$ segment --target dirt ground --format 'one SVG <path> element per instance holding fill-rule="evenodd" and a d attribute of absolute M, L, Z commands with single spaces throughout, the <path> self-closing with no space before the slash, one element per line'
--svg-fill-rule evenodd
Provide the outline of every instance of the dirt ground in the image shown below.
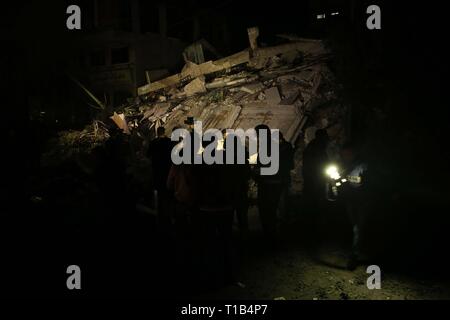
<path fill-rule="evenodd" d="M 233 285 L 203 295 L 199 298 L 220 299 L 231 299 L 328 300 L 359 300 L 363 299 L 388 300 L 445 299 L 450 299 L 450 285 L 448 280 L 432 279 L 428 273 L 420 273 L 411 274 L 406 270 L 402 271 L 383 268 L 383 264 L 379 265 L 381 269 L 381 289 L 368 290 L 366 283 L 370 274 L 366 273 L 367 264 L 359 266 L 355 271 L 349 271 L 345 269 L 348 250 L 342 243 L 335 244 L 329 243 L 324 245 L 313 255 L 309 254 L 307 249 L 295 242 L 292 237 L 296 226 L 295 222 L 287 223 L 281 233 L 282 243 L 274 250 L 267 249 L 264 243 L 259 224 L 257 209 L 253 208 L 249 214 L 251 230 L 238 278 L 243 285 Z"/>

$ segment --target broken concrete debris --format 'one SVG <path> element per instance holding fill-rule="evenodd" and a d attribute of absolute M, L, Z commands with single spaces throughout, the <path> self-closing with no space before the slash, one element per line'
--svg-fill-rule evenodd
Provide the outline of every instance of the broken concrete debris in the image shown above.
<path fill-rule="evenodd" d="M 254 94 L 258 92 L 259 92 L 264 89 L 264 87 L 261 83 L 257 82 L 259 83 L 254 83 L 240 87 L 240 90 L 247 93 Z"/>
<path fill-rule="evenodd" d="M 257 38 L 260 32 L 255 28 L 250 28 L 248 31 L 249 40 L 251 48 L 221 59 L 213 61 L 209 61 L 199 64 L 189 61 L 188 60 L 182 72 L 138 88 L 138 95 L 143 95 L 169 87 L 175 86 L 184 81 L 200 76 L 231 69 L 241 65 L 246 65 L 255 69 L 261 69 L 267 66 L 271 59 L 277 60 L 278 64 L 284 60 L 295 61 L 292 57 L 301 57 L 306 63 L 310 59 L 315 59 L 327 57 L 328 53 L 321 41 L 305 39 L 300 38 L 295 41 L 280 45 L 271 47 L 257 47 Z M 279 59 L 277 55 L 291 56 L 289 59 Z"/>
<path fill-rule="evenodd" d="M 185 93 L 187 97 L 189 97 L 195 94 L 200 93 L 206 92 L 205 82 L 205 78 L 202 76 L 200 76 L 191 81 L 191 82 L 184 87 L 184 93 Z"/>
<path fill-rule="evenodd" d="M 115 111 L 113 115 L 113 116 L 110 117 L 114 122 L 124 133 L 129 134 L 130 134 L 130 130 L 129 129 L 126 121 L 125 116 L 122 112 L 122 114 L 117 114 Z"/>
<path fill-rule="evenodd" d="M 277 87 L 272 87 L 268 89 L 267 89 L 264 91 L 266 99 L 266 101 L 270 104 L 276 105 L 280 103 L 281 100 L 279 92 Z"/>
<path fill-rule="evenodd" d="M 139 107 L 140 123 L 148 122 L 147 128 L 164 124 L 169 134 L 172 128 L 183 124 L 186 117 L 193 117 L 206 123 L 206 127 L 213 125 L 217 128 L 237 128 L 248 129 L 262 122 L 280 130 L 293 144 L 306 123 L 311 109 L 319 104 L 316 100 L 323 95 L 319 89 L 327 79 L 321 76 L 330 72 L 326 65 L 328 53 L 321 41 L 303 39 L 299 38 L 278 46 L 270 47 L 258 47 L 257 40 L 259 33 L 258 28 L 248 28 L 248 34 L 251 51 L 245 50 L 221 59 L 198 64 L 187 60 L 182 72 L 138 88 L 138 94 L 147 106 L 145 110 Z M 170 105 L 161 109 L 161 101 Z M 325 99 L 333 99 L 332 95 Z"/>
<path fill-rule="evenodd" d="M 203 128 L 232 129 L 240 128 L 246 130 L 264 122 L 271 128 L 280 130 L 286 140 L 297 145 L 298 150 L 313 137 L 316 129 L 326 128 L 330 134 L 343 135 L 345 108 L 338 103 L 333 76 L 327 66 L 329 54 L 320 40 L 303 39 L 293 36 L 283 37 L 290 42 L 272 47 L 259 47 L 257 40 L 259 32 L 256 28 L 249 28 L 248 32 L 250 48 L 214 61 L 208 61 L 198 64 L 187 60 L 181 72 L 147 84 L 137 89 L 138 98 L 129 103 L 118 108 L 110 118 L 125 133 L 133 135 L 138 132 L 147 138 L 151 137 L 159 126 L 165 126 L 168 136 L 175 127 L 185 127 L 185 118 L 190 117 L 203 122 Z M 301 164 L 301 151 L 293 169 L 298 171 Z M 293 177 L 293 185 L 299 180 Z"/>
<path fill-rule="evenodd" d="M 258 48 L 257 39 L 259 35 L 259 28 L 255 27 L 251 27 L 253 28 L 248 28 L 248 34 L 250 45 L 250 47 L 253 53 Z"/>
<path fill-rule="evenodd" d="M 63 162 L 68 159 L 75 158 L 80 154 L 84 154 L 89 153 L 97 147 L 103 145 L 110 137 L 107 127 L 102 121 L 94 120 L 91 124 L 87 125 L 84 129 L 79 131 L 75 130 L 66 130 L 59 132 L 57 137 L 49 141 L 49 146 L 54 146 L 44 152 L 41 159 L 41 162 L 44 167 L 56 165 Z"/>
<path fill-rule="evenodd" d="M 169 135 L 173 127 L 183 126 L 186 117 L 192 117 L 203 122 L 204 127 L 247 129 L 266 122 L 270 127 L 280 129 L 287 140 L 294 143 L 307 123 L 313 109 L 335 98 L 332 89 L 326 94 L 321 91 L 321 87 L 333 88 L 332 78 L 326 64 L 329 54 L 321 41 L 298 38 L 290 35 L 288 43 L 270 47 L 259 47 L 257 40 L 259 33 L 258 28 L 249 28 L 248 33 L 250 48 L 215 61 L 209 61 L 198 64 L 188 60 L 180 73 L 165 78 L 138 88 L 138 95 L 147 107 L 130 116 L 140 116 L 140 124 L 147 123 L 148 128 L 164 125 Z M 166 105 L 162 108 L 162 100 Z"/>

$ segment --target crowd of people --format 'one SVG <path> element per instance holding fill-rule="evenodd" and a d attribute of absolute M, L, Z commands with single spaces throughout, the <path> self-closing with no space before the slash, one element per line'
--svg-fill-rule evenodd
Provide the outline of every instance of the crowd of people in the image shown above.
<path fill-rule="evenodd" d="M 208 165 L 204 164 L 173 164 L 171 160 L 171 152 L 175 144 L 166 136 L 164 127 L 159 127 L 157 131 L 157 137 L 149 143 L 147 155 L 152 161 L 153 178 L 156 195 L 155 200 L 158 216 L 158 224 L 161 229 L 174 231 L 180 242 L 193 241 L 193 249 L 199 251 L 200 261 L 204 262 L 203 267 L 206 273 L 212 270 L 222 269 L 219 279 L 224 283 L 232 283 L 236 281 L 236 268 L 233 260 L 232 231 L 234 218 L 238 221 L 240 235 L 243 240 L 247 236 L 249 229 L 248 215 L 249 203 L 249 181 L 253 178 L 258 184 L 258 196 L 257 201 L 263 230 L 269 242 L 276 242 L 277 211 L 280 200 L 286 194 L 289 183 L 290 171 L 293 166 L 293 147 L 281 137 L 279 144 L 280 150 L 280 167 L 277 174 L 270 176 L 260 175 L 261 164 L 250 165 L 247 150 L 244 164 L 238 164 L 237 158 L 239 143 L 243 143 L 238 137 L 231 134 L 226 136 L 224 146 L 229 145 L 225 142 L 229 139 L 234 139 L 234 147 L 233 154 L 235 158 L 234 164 L 225 165 L 217 164 Z M 210 266 L 210 260 L 222 261 L 218 266 Z M 254 129 L 271 131 L 267 126 L 261 125 Z M 222 154 L 225 159 L 229 151 L 225 147 Z M 211 142 L 203 142 L 202 148 L 206 148 Z"/>
<path fill-rule="evenodd" d="M 144 271 L 153 270 L 148 280 L 154 285 L 155 275 L 174 274 L 176 281 L 187 281 L 185 288 L 192 288 L 189 278 L 206 285 L 216 287 L 239 282 L 239 270 L 248 245 L 255 235 L 249 231 L 249 210 L 256 204 L 262 234 L 260 246 L 266 250 L 276 250 L 283 246 L 279 223 L 289 220 L 293 214 L 300 216 L 309 216 L 307 229 L 311 231 L 310 243 L 303 243 L 314 255 L 323 238 L 323 224 L 330 224 L 323 215 L 331 207 L 327 195 L 329 183 L 323 169 L 333 160 L 330 156 L 330 141 L 326 130 L 318 130 L 314 139 L 304 148 L 302 169 L 303 191 L 300 197 L 301 208 L 290 206 L 299 199 L 290 196 L 291 176 L 293 172 L 295 148 L 280 133 L 276 142 L 279 156 L 277 173 L 273 175 L 261 175 L 261 169 L 271 165 L 258 160 L 254 162 L 244 141 L 232 134 L 224 134 L 222 155 L 225 159 L 231 152 L 235 158 L 234 164 L 173 164 L 171 155 L 176 143 L 169 138 L 164 127 L 159 127 L 155 138 L 146 142 L 133 140 L 133 136 L 123 134 L 120 130 L 110 130 L 111 137 L 106 144 L 93 149 L 91 164 L 71 169 L 72 175 L 63 187 L 53 183 L 55 196 L 48 194 L 45 204 L 62 203 L 55 207 L 44 207 L 47 212 L 55 212 L 55 217 L 60 217 L 61 208 L 71 208 L 71 217 L 77 218 L 81 212 L 86 219 L 75 224 L 73 230 L 73 248 L 80 251 L 80 257 L 86 255 L 85 250 L 92 251 L 93 264 L 100 257 L 94 252 L 101 251 L 117 264 L 118 257 L 128 257 L 121 260 L 121 268 L 126 268 L 130 276 L 137 275 L 136 264 Z M 361 246 L 368 209 L 375 200 L 372 191 L 368 191 L 368 183 L 349 183 L 340 188 L 340 198 L 348 214 L 353 234 L 353 243 L 348 262 L 348 269 L 354 269 L 361 260 Z M 370 184 L 372 179 L 368 174 L 367 166 L 358 152 L 359 147 L 349 143 L 342 146 L 339 155 L 339 166 L 343 175 L 357 175 Z M 130 162 L 144 156 L 146 171 L 141 167 L 130 173 Z M 254 128 L 257 134 L 266 133 L 270 138 L 272 129 L 262 123 Z M 238 164 L 238 148 L 246 150 L 244 163 Z M 137 183 L 136 177 L 149 178 L 150 183 Z M 213 142 L 203 142 L 199 145 L 203 151 Z M 166 286 L 167 278 L 160 277 L 162 287 Z M 268 141 L 267 150 L 270 155 L 272 143 Z M 140 277 L 134 283 L 146 283 Z M 82 185 L 87 187 L 80 187 L 77 181 L 85 181 Z M 191 156 L 200 150 L 192 150 Z M 236 150 L 226 150 L 231 146 Z M 80 248 L 80 238 L 84 242 Z M 61 192 L 68 195 L 62 198 Z M 131 262 L 130 257 L 138 261 Z M 74 186 L 68 188 L 67 183 Z"/>
<path fill-rule="evenodd" d="M 257 184 L 257 197 L 256 202 L 264 237 L 268 247 L 277 247 L 279 218 L 286 214 L 290 183 L 291 171 L 294 167 L 294 148 L 280 133 L 278 142 L 279 154 L 279 171 L 274 175 L 261 175 L 261 169 L 264 165 L 259 161 L 254 164 L 249 163 L 248 148 L 245 163 L 228 165 L 214 164 L 172 164 L 171 153 L 175 144 L 165 133 L 164 126 L 157 129 L 157 137 L 148 144 L 147 157 L 151 159 L 154 185 L 154 202 L 157 213 L 159 228 L 173 234 L 187 251 L 186 255 L 191 255 L 190 250 L 196 251 L 197 255 L 196 263 L 200 263 L 199 268 L 207 273 L 213 270 L 220 273 L 219 278 L 222 283 L 236 283 L 236 265 L 232 237 L 233 221 L 237 220 L 241 239 L 245 239 L 249 231 L 248 213 L 250 201 L 249 196 L 249 183 L 252 179 Z M 304 197 L 308 212 L 312 217 L 314 233 L 316 237 L 312 246 L 320 243 L 320 218 L 323 210 L 327 210 L 327 179 L 322 171 L 330 161 L 328 148 L 329 140 L 326 130 L 318 130 L 315 139 L 309 143 L 304 152 L 303 163 Z M 348 264 L 349 269 L 354 269 L 359 260 L 361 213 L 367 203 L 365 189 L 358 184 L 343 189 L 342 196 L 347 206 L 353 228 L 353 245 Z M 353 147 L 349 144 L 342 149 L 342 167 L 349 173 L 360 159 L 355 158 Z M 267 125 L 262 124 L 255 127 L 256 134 L 266 131 L 269 137 L 271 130 Z M 225 139 L 235 139 L 234 147 L 239 148 L 238 144 L 244 142 L 229 134 Z M 211 265 L 211 260 L 220 261 L 217 265 Z M 203 142 L 202 148 L 206 148 L 210 142 Z M 364 197 L 364 201 L 353 201 L 358 198 Z M 226 157 L 227 151 L 226 146 L 222 155 Z M 366 168 L 357 174 L 362 176 Z M 270 142 L 268 146 L 270 152 Z"/>

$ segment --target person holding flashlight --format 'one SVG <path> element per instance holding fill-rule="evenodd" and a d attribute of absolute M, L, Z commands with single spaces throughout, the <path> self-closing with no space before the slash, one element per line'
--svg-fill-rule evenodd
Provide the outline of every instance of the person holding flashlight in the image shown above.
<path fill-rule="evenodd" d="M 348 182 L 343 185 L 342 190 L 342 194 L 348 216 L 352 225 L 352 246 L 347 265 L 347 269 L 354 270 L 361 263 L 361 232 L 367 219 L 367 216 L 372 205 L 371 194 L 368 188 L 367 170 L 368 168 L 367 163 L 362 160 L 358 149 L 352 143 L 346 143 L 341 150 L 341 157 L 343 166 L 348 178 Z"/>

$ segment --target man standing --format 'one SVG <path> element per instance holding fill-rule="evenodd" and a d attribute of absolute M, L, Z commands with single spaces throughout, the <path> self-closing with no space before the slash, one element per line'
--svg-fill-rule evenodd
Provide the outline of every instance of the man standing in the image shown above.
<path fill-rule="evenodd" d="M 347 266 L 348 270 L 354 270 L 362 260 L 361 255 L 361 232 L 365 225 L 369 213 L 374 204 L 373 190 L 369 190 L 369 182 L 373 182 L 373 179 L 369 179 L 367 162 L 362 161 L 357 148 L 349 143 L 342 147 L 341 156 L 348 183 L 344 185 L 342 192 L 343 197 L 347 213 L 352 226 L 352 247 Z"/>
<path fill-rule="evenodd" d="M 263 230 L 269 241 L 276 242 L 277 226 L 278 222 L 277 217 L 278 210 L 283 189 L 286 183 L 287 175 L 290 170 L 292 161 L 291 157 L 293 156 L 292 147 L 281 138 L 281 141 L 277 141 L 279 150 L 279 162 L 280 166 L 278 172 L 273 175 L 261 175 L 261 168 L 268 165 L 261 164 L 259 155 L 257 160 L 255 180 L 258 186 L 258 209 Z M 272 154 L 271 145 L 272 134 L 270 128 L 266 125 L 262 124 L 255 127 L 255 129 L 258 139 L 262 138 L 263 134 L 268 138 L 266 142 L 268 154 Z"/>
<path fill-rule="evenodd" d="M 171 158 L 171 152 L 173 145 L 172 140 L 165 136 L 165 127 L 158 127 L 157 132 L 157 137 L 149 143 L 147 155 L 151 160 L 152 165 L 153 183 L 154 189 L 156 192 L 156 208 L 157 210 L 159 223 L 166 226 L 170 223 L 170 219 L 168 207 L 168 199 L 167 180 L 172 163 Z"/>
<path fill-rule="evenodd" d="M 321 233 L 322 219 L 324 217 L 327 206 L 326 191 L 327 182 L 324 171 L 329 162 L 329 158 L 327 153 L 327 149 L 329 142 L 329 138 L 326 129 L 320 129 L 316 131 L 316 136 L 305 148 L 303 156 L 303 164 L 302 169 L 304 186 L 303 187 L 303 196 L 304 194 L 308 214 L 311 220 L 312 227 L 311 230 L 312 249 L 317 248 L 319 246 L 322 239 Z"/>
<path fill-rule="evenodd" d="M 234 167 L 226 165 L 213 163 L 215 164 L 202 164 L 195 167 L 195 175 L 197 182 L 198 190 L 196 202 L 198 210 L 194 217 L 194 223 L 196 228 L 197 242 L 197 248 L 202 253 L 203 267 L 209 267 L 204 270 L 204 276 L 212 276 L 210 280 L 218 280 L 217 284 L 221 285 L 226 284 L 230 284 L 234 282 L 234 271 L 232 239 L 232 226 L 234 214 L 234 207 L 237 189 L 235 188 L 234 173 L 233 175 Z M 203 148 L 214 142 L 203 142 Z M 218 264 L 212 263 L 217 260 L 222 262 Z"/>
<path fill-rule="evenodd" d="M 229 153 L 234 152 L 234 162 L 231 166 L 231 173 L 233 177 L 235 194 L 234 205 L 235 210 L 242 238 L 246 238 L 248 231 L 248 215 L 249 201 L 248 197 L 249 181 L 251 177 L 251 171 L 248 158 L 248 152 L 243 142 L 236 134 L 227 134 L 224 143 L 225 146 L 228 144 L 233 146 L 235 149 L 228 149 L 225 147 L 225 152 L 224 158 L 226 159 L 226 154 Z M 238 149 L 244 150 L 245 154 L 245 162 L 238 164 Z M 232 140 L 232 144 L 228 142 Z"/>
<path fill-rule="evenodd" d="M 280 217 L 283 219 L 289 219 L 289 214 L 288 210 L 289 206 L 289 191 L 291 183 L 291 171 L 294 167 L 294 153 L 295 151 L 291 144 L 287 141 L 285 139 L 281 132 L 279 132 L 279 151 L 280 157 L 279 174 L 281 179 L 282 187 L 279 209 L 280 213 Z"/>

